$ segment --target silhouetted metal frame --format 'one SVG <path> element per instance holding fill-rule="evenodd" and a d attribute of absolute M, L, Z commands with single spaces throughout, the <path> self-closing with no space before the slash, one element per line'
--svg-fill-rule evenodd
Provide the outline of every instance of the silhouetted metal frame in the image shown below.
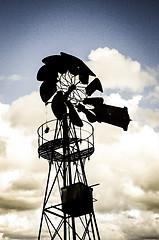
<path fill-rule="evenodd" d="M 79 160 L 74 163 L 76 167 L 75 175 L 74 176 L 74 180 L 72 180 L 71 171 L 71 162 L 68 162 L 68 156 L 70 152 L 70 148 L 68 138 L 68 133 L 73 137 L 77 138 L 75 126 L 70 124 L 66 116 L 65 121 L 66 126 L 63 126 L 64 120 L 61 121 L 57 120 L 54 138 L 55 140 L 61 133 L 62 129 L 67 132 L 62 135 L 66 134 L 66 138 L 65 140 L 67 144 L 64 143 L 63 154 L 64 160 L 60 162 L 54 162 L 54 150 L 52 153 L 52 159 L 49 163 L 49 168 L 45 194 L 40 225 L 38 240 L 40 240 L 43 219 L 44 217 L 51 239 L 52 240 L 57 236 L 61 239 L 67 240 L 67 231 L 70 231 L 69 228 L 72 229 L 73 240 L 79 239 L 80 240 L 84 240 L 87 236 L 91 239 L 96 240 L 100 240 L 98 229 L 95 218 L 94 211 L 91 213 L 84 216 L 81 216 L 78 217 L 83 225 L 84 230 L 82 237 L 80 237 L 75 228 L 75 218 L 66 214 L 62 212 L 61 205 L 63 204 L 57 204 L 53 206 L 47 207 L 46 206 L 54 187 L 55 183 L 58 182 L 58 186 L 60 191 L 59 174 L 63 180 L 63 186 L 67 185 L 66 184 L 66 180 L 70 184 L 75 181 L 76 177 L 79 178 L 81 173 L 78 173 L 78 169 L 79 163 L 82 173 L 82 177 L 81 180 L 84 184 L 88 185 L 85 173 L 84 166 L 84 161 L 81 156 L 79 146 L 79 141 L 76 141 L 72 151 L 78 151 Z M 53 223 L 47 214 L 52 214 L 62 219 L 61 220 L 58 226 L 59 227 L 55 227 Z M 49 190 L 48 188 L 50 177 L 50 175 L 53 164 L 55 165 L 56 174 Z M 64 232 L 63 239 L 59 231 L 64 224 Z M 57 214 L 53 209 L 61 211 L 61 214 Z M 89 229 L 90 227 L 92 232 L 93 238 L 91 238 Z M 53 234 L 49 225 L 49 223 L 54 230 Z M 81 219 L 83 217 L 85 218 L 85 222 Z M 67 163 L 65 159 L 66 154 L 67 156 Z M 72 221 L 72 225 L 70 224 L 69 219 Z M 42 131 L 44 131 L 44 126 L 42 126 Z M 95 235 L 96 230 L 97 239 Z M 66 179 L 69 178 L 69 181 Z M 89 141 L 88 146 L 89 148 Z M 94 225 L 93 223 L 94 220 Z"/>

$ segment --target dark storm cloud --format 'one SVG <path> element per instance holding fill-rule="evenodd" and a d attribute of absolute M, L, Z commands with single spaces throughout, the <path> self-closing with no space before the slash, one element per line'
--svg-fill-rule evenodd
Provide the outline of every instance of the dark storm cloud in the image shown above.
<path fill-rule="evenodd" d="M 159 239 L 159 236 L 156 232 L 156 236 L 153 232 L 150 231 L 150 233 L 143 233 L 145 232 L 141 233 L 137 233 L 137 232 L 132 235 L 129 233 L 127 233 L 127 240 L 147 240 L 152 239 L 150 240 L 155 240 Z"/>
<path fill-rule="evenodd" d="M 34 199 L 34 200 L 31 198 L 23 197 L 15 195 L 13 197 L 13 195 L 9 193 L 7 194 L 1 194 L 0 199 L 0 208 L 3 213 L 7 213 L 11 211 L 11 210 L 18 211 L 26 211 L 36 209 L 40 206 L 40 202 Z"/>
<path fill-rule="evenodd" d="M 152 239 L 150 240 L 155 240 L 159 239 L 159 235 L 155 235 L 147 236 L 144 234 L 140 234 L 142 235 L 131 236 L 129 237 L 128 235 L 128 240 L 147 240 Z"/>
<path fill-rule="evenodd" d="M 41 203 L 42 194 L 42 190 L 40 186 L 40 182 L 30 173 L 29 175 L 29 172 L 21 171 L 19 175 L 16 179 L 9 181 L 7 185 L 4 183 L 3 191 L 0 196 L 0 208 L 3 213 L 9 213 L 13 211 L 15 212 L 18 211 L 28 211 L 38 209 Z"/>
<path fill-rule="evenodd" d="M 159 195 L 157 194 L 150 193 L 148 194 L 144 194 L 144 195 L 139 197 L 136 199 L 136 203 L 139 204 L 139 208 L 150 211 L 157 213 L 159 213 L 159 203 L 158 198 L 159 200 Z"/>
<path fill-rule="evenodd" d="M 39 191 L 40 187 L 40 181 L 39 183 L 35 176 L 28 176 L 22 175 L 24 176 L 21 176 L 17 179 L 13 181 L 10 182 L 10 186 L 9 186 L 8 190 L 21 191 Z"/>
<path fill-rule="evenodd" d="M 4 233 L 2 237 L 2 239 L 9 239 L 7 240 L 14 239 L 12 240 L 17 239 L 15 240 L 20 239 L 20 240 L 24 239 L 28 240 L 31 239 L 29 240 L 37 239 L 37 236 L 33 235 L 29 233 L 27 237 L 27 234 L 26 233 L 22 234 L 24 233 L 15 233 L 17 234 L 9 233 Z"/>
<path fill-rule="evenodd" d="M 144 170 L 142 176 L 139 176 L 137 173 L 134 177 L 134 184 L 138 186 L 144 191 L 148 193 L 152 193 L 157 194 L 157 193 L 159 190 L 159 179 L 158 170 L 157 161 L 156 164 L 153 166 L 151 166 L 149 165 L 145 173 Z"/>

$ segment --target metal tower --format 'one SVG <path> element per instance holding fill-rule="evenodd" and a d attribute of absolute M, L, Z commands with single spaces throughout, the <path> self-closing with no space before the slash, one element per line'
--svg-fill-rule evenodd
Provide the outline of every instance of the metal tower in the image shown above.
<path fill-rule="evenodd" d="M 48 160 L 49 167 L 45 193 L 38 237 L 38 240 L 52 239 L 71 240 L 100 240 L 100 237 L 97 224 L 93 206 L 94 199 L 93 196 L 93 187 L 88 183 L 85 171 L 85 162 L 94 153 L 94 131 L 93 126 L 89 123 L 98 122 L 105 122 L 122 128 L 126 131 L 130 120 L 126 107 L 122 108 L 114 107 L 103 103 L 103 98 L 88 98 L 97 90 L 103 92 L 100 80 L 96 78 L 89 83 L 89 77 L 95 77 L 95 75 L 80 59 L 62 52 L 61 55 L 54 55 L 43 59 L 44 65 L 38 70 L 37 79 L 42 82 L 40 89 L 40 95 L 42 100 L 46 105 L 50 103 L 51 107 L 56 119 L 48 121 L 40 126 L 38 130 L 38 156 Z M 88 122 L 81 119 L 77 111 L 86 115 Z"/>

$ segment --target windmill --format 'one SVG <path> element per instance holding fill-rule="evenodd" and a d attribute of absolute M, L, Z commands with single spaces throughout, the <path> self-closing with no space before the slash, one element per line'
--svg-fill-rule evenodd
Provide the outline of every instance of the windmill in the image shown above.
<path fill-rule="evenodd" d="M 44 64 L 39 70 L 37 74 L 37 80 L 42 82 L 40 89 L 40 96 L 45 105 L 51 104 L 51 109 L 56 118 L 55 120 L 47 121 L 38 128 L 38 156 L 48 160 L 49 166 L 47 181 L 38 236 L 38 240 L 42 239 L 81 240 L 100 240 L 98 228 L 93 206 L 93 202 L 96 201 L 93 197 L 93 186 L 89 186 L 85 171 L 85 161 L 90 158 L 94 151 L 94 131 L 92 123 L 97 122 L 103 122 L 123 128 L 126 132 L 130 120 L 127 108 L 122 108 L 106 105 L 102 97 L 91 97 L 96 90 L 103 92 L 102 86 L 100 81 L 92 71 L 85 65 L 83 61 L 78 58 L 68 54 L 61 52 L 61 54 L 47 57 L 42 60 Z M 87 121 L 81 119 L 80 112 L 86 116 Z"/>

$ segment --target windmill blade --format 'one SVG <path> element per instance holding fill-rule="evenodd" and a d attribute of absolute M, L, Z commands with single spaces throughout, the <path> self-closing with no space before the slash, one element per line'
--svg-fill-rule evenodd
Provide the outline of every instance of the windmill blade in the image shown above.
<path fill-rule="evenodd" d="M 75 76 L 79 75 L 79 66 L 78 65 L 76 66 L 71 66 L 71 64 L 68 68 L 70 73 L 74 75 Z"/>
<path fill-rule="evenodd" d="M 84 126 L 83 125 L 83 123 L 78 114 L 73 105 L 70 101 L 67 101 L 66 103 L 69 110 L 69 117 L 72 123 L 77 126 L 80 127 Z"/>
<path fill-rule="evenodd" d="M 79 78 L 82 84 L 88 84 L 89 80 L 89 75 L 85 73 L 80 71 L 79 76 Z"/>
<path fill-rule="evenodd" d="M 72 55 L 62 52 L 60 52 L 61 55 L 63 59 L 65 59 L 66 62 L 70 64 L 68 65 L 80 65 L 82 62 L 82 60 Z"/>
<path fill-rule="evenodd" d="M 66 107 L 64 103 L 63 95 L 62 91 L 58 91 L 54 97 L 51 104 L 51 107 L 54 114 L 58 120 L 62 120 L 63 118 L 64 113 L 66 113 Z"/>
<path fill-rule="evenodd" d="M 37 80 L 40 81 L 56 81 L 57 83 L 57 79 L 58 73 L 57 69 L 52 66 L 44 65 L 39 69 L 39 70 L 37 74 Z"/>
<path fill-rule="evenodd" d="M 82 84 L 88 84 L 89 80 L 89 76 L 96 76 L 83 62 L 79 69 L 79 78 Z"/>
<path fill-rule="evenodd" d="M 56 91 L 57 90 L 56 83 L 55 81 L 51 82 L 49 81 L 45 81 L 41 84 L 40 89 L 40 94 L 42 101 L 46 103 L 54 94 Z"/>
<path fill-rule="evenodd" d="M 47 65 L 51 65 L 50 64 L 52 65 L 57 63 L 61 58 L 61 56 L 59 55 L 50 55 L 52 56 L 48 56 L 43 59 L 42 60 L 43 63 Z"/>
<path fill-rule="evenodd" d="M 42 62 L 46 64 L 47 66 L 51 66 L 54 69 L 56 69 L 56 71 L 62 74 L 67 72 L 68 69 L 67 62 L 65 62 L 63 58 L 59 55 L 51 55 L 53 56 L 49 56 L 43 59 Z"/>
<path fill-rule="evenodd" d="M 83 61 L 81 61 L 80 70 L 80 74 L 83 74 L 93 76 L 95 77 L 96 76 L 90 69 Z"/>
<path fill-rule="evenodd" d="M 97 90 L 101 92 L 103 92 L 103 90 L 100 80 L 97 78 L 95 78 L 86 88 L 86 93 L 89 97 L 90 96 Z"/>
<path fill-rule="evenodd" d="M 61 56 L 63 60 L 67 65 L 67 70 L 69 70 L 69 72 L 75 76 L 79 75 L 79 69 L 82 63 L 82 62 L 83 61 L 78 58 L 69 54 L 67 54 L 63 52 L 61 52 Z"/>
<path fill-rule="evenodd" d="M 83 104 L 93 105 L 95 107 L 97 105 L 102 105 L 104 101 L 105 100 L 101 97 L 94 97 L 92 98 L 86 98 L 83 100 Z"/>
<path fill-rule="evenodd" d="M 95 112 L 95 113 L 97 117 L 97 121 L 99 122 L 103 122 L 116 126 L 120 127 L 124 129 L 124 131 L 127 131 L 129 123 L 131 120 L 129 116 L 127 107 L 122 108 L 118 107 L 111 106 L 109 105 L 103 104 L 101 105 L 96 105 L 94 109 L 91 111 Z"/>
<path fill-rule="evenodd" d="M 81 104 L 79 104 L 76 106 L 78 110 L 83 112 L 83 114 L 84 112 L 86 116 L 88 120 L 88 121 L 92 123 L 97 121 L 95 114 L 92 113 L 92 112 L 85 108 L 85 106 Z"/>
<path fill-rule="evenodd" d="M 89 75 L 92 76 L 96 76 L 84 63 L 83 61 L 78 58 L 68 54 L 61 52 L 61 55 L 65 62 L 66 61 L 68 64 L 68 69 L 73 75 L 75 72 L 75 76 L 79 74 L 79 78 L 82 84 L 88 84 Z"/>

